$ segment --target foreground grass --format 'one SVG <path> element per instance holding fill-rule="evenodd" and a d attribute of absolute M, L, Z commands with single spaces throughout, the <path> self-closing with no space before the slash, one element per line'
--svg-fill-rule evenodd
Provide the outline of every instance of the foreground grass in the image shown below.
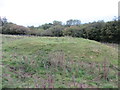
<path fill-rule="evenodd" d="M 0 33 L 0 89 L 2 89 L 2 35 Z M 0 27 L 0 29 L 1 29 L 1 28 Z"/>
<path fill-rule="evenodd" d="M 33 88 L 42 88 L 49 87 L 54 88 L 52 87 L 59 88 L 68 88 L 72 87 L 72 88 L 76 87 L 87 88 L 115 88 L 119 85 L 117 84 L 118 80 L 118 65 L 118 50 L 109 46 L 100 43 L 95 41 L 83 39 L 82 38 L 62 37 L 33 37 L 15 36 L 3 35 L 3 49 L 2 47 L 3 53 L 2 59 L 3 65 L 3 88 L 8 87 L 12 87 L 16 88 L 17 87 L 21 88 L 26 87 Z"/>

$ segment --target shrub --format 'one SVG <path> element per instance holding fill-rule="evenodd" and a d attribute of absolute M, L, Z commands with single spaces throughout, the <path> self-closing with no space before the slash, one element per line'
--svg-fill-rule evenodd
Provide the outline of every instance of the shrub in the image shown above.
<path fill-rule="evenodd" d="M 68 36 L 77 37 L 81 37 L 81 32 L 80 27 L 76 26 L 72 26 L 65 28 L 65 30 L 63 32 L 64 36 Z"/>
<path fill-rule="evenodd" d="M 23 26 L 18 25 L 10 23 L 9 23 L 5 25 L 4 25 L 2 29 L 2 34 L 16 34 L 14 35 L 19 34 L 25 35 L 30 33 L 30 29 Z"/>
<path fill-rule="evenodd" d="M 53 36 L 59 36 L 57 37 L 63 36 L 63 34 L 62 30 L 64 30 L 64 27 L 60 25 L 55 25 L 57 26 L 54 26 L 48 29 L 52 32 Z"/>
<path fill-rule="evenodd" d="M 61 31 L 65 28 L 61 25 L 55 25 L 57 26 L 53 26 L 46 30 L 44 30 L 41 32 L 41 36 L 57 36 L 58 37 L 63 36 L 63 32 Z"/>

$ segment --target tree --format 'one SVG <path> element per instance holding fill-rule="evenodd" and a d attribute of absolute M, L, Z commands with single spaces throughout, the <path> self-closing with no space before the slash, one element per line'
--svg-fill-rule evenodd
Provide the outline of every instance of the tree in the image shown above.
<path fill-rule="evenodd" d="M 53 24 L 51 23 L 46 24 L 48 23 L 44 24 L 41 26 L 44 30 L 46 30 L 53 26 Z"/>
<path fill-rule="evenodd" d="M 3 19 L 2 17 L 2 21 L 3 25 L 7 24 L 7 20 L 5 16 Z"/>
<path fill-rule="evenodd" d="M 2 18 L 0 16 L 0 26 L 2 26 L 6 24 L 7 22 L 7 21 L 6 17 Z"/>
<path fill-rule="evenodd" d="M 71 18 L 70 20 L 68 20 L 66 21 L 66 25 L 71 26 L 73 21 Z"/>
<path fill-rule="evenodd" d="M 81 37 L 81 31 L 80 27 L 76 26 L 72 26 L 65 28 L 63 31 L 64 36 L 68 36 L 77 37 Z"/>
<path fill-rule="evenodd" d="M 60 25 L 55 25 L 57 26 L 54 26 L 48 29 L 53 33 L 53 36 L 59 36 L 57 37 L 63 36 L 63 34 L 62 30 L 64 30 L 64 27 Z"/>
<path fill-rule="evenodd" d="M 101 36 L 100 34 L 101 41 L 106 42 L 113 42 L 117 43 L 120 42 L 120 37 L 119 39 L 120 33 L 120 31 L 119 22 L 115 20 L 116 21 L 110 21 L 105 23 L 105 25 L 101 30 L 101 34 L 100 32 Z"/>
<path fill-rule="evenodd" d="M 54 20 L 53 23 L 54 27 L 56 25 L 62 25 L 62 23 L 63 22 Z"/>
<path fill-rule="evenodd" d="M 76 25 L 80 25 L 81 23 L 81 21 L 76 19 L 75 20 L 71 19 L 66 21 L 66 25 L 70 26 L 74 25 L 72 26 Z"/>

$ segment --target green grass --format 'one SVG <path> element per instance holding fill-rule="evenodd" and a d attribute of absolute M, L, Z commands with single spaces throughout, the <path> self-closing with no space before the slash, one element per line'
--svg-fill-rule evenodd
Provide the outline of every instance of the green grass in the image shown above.
<path fill-rule="evenodd" d="M 117 70 L 113 67 L 117 67 L 118 63 L 118 50 L 115 48 L 102 44 L 98 42 L 81 38 L 63 37 L 32 37 L 3 35 L 3 42 L 2 40 L 3 45 L 2 49 L 3 53 L 2 59 L 3 65 L 3 75 L 6 75 L 6 77 L 3 77 L 3 87 L 23 87 L 21 88 L 30 87 L 30 88 L 37 87 L 51 87 L 53 86 L 57 88 L 66 88 L 73 87 L 71 88 L 78 87 L 90 87 L 101 87 L 99 88 L 113 87 L 111 88 L 117 87 L 117 82 L 118 78 L 117 74 L 118 70 Z M 106 74 L 107 73 L 106 79 L 104 75 Z M 106 68 L 104 68 L 105 63 L 106 64 Z M 17 83 L 12 83 L 15 82 Z"/>
<path fill-rule="evenodd" d="M 1 39 L 2 35 L 0 33 L 0 90 L 2 87 L 2 64 L 1 66 L 2 62 L 2 37 Z M 1 28 L 0 27 L 0 29 L 1 29 Z"/>

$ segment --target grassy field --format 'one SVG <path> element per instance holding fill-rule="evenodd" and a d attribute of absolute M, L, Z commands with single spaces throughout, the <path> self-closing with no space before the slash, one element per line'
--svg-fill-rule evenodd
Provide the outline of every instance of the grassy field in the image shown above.
<path fill-rule="evenodd" d="M 86 88 L 117 88 L 118 86 L 118 52 L 117 45 L 115 48 L 98 42 L 81 38 L 63 37 L 37 37 L 21 36 L 3 35 L 2 38 L 2 82 L 3 88 L 54 88 Z"/>

